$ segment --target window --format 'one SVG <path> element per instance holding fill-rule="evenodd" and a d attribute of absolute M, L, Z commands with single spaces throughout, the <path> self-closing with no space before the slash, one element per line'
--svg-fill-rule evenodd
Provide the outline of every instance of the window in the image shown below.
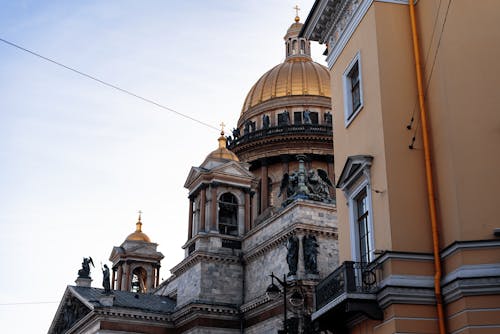
<path fill-rule="evenodd" d="M 354 59 L 353 59 L 344 73 L 343 77 L 344 87 L 344 104 L 345 124 L 346 128 L 352 121 L 363 107 L 362 80 L 361 73 L 360 56 L 359 51 Z"/>
<path fill-rule="evenodd" d="M 374 244 L 373 221 L 371 198 L 370 170 L 373 157 L 364 155 L 358 156 L 350 156 L 347 160 L 339 179 L 337 186 L 344 192 L 349 209 L 350 232 L 351 248 L 354 262 L 369 263 L 374 259 Z"/>
<path fill-rule="evenodd" d="M 312 124 L 318 125 L 316 124 L 320 123 L 318 121 L 318 113 L 316 112 L 310 112 L 311 125 Z"/>
<path fill-rule="evenodd" d="M 281 112 L 283 113 L 278 114 L 278 126 L 282 126 L 289 125 L 289 115 L 288 111 Z"/>
<path fill-rule="evenodd" d="M 237 213 L 238 215 L 238 202 L 236 196 L 230 193 L 225 193 L 220 196 L 219 202 L 219 233 L 228 235 L 232 235 L 237 236 L 238 234 Z"/>
<path fill-rule="evenodd" d="M 294 123 L 295 125 L 299 125 L 302 124 L 302 112 L 294 112 Z"/>
<path fill-rule="evenodd" d="M 353 201 L 355 205 L 355 221 L 354 228 L 358 231 L 355 231 L 357 235 L 357 244 L 358 248 L 357 252 L 359 256 L 359 261 L 363 263 L 370 263 L 370 250 L 371 252 L 370 243 L 369 213 L 368 205 L 367 190 L 365 186 L 356 196 Z"/>

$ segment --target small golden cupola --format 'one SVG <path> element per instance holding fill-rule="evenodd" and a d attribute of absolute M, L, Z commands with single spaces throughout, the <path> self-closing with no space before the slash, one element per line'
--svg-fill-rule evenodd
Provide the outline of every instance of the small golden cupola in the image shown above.
<path fill-rule="evenodd" d="M 220 136 L 218 139 L 218 148 L 210 153 L 206 158 L 205 160 L 213 159 L 220 160 L 226 160 L 239 161 L 239 159 L 236 154 L 227 149 L 227 140 L 225 136 L 224 135 L 224 128 L 225 124 L 221 122 L 221 127 L 222 127 L 221 131 Z"/>
<path fill-rule="evenodd" d="M 142 231 L 141 212 L 139 212 L 138 220 L 136 224 L 136 231 L 130 234 L 126 239 L 126 241 L 141 241 L 151 243 L 151 241 L 149 237 L 143 232 Z"/>

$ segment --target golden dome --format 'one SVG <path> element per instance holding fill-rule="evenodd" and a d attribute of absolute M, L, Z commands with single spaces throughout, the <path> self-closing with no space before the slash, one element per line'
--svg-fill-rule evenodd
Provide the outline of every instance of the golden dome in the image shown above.
<path fill-rule="evenodd" d="M 320 96 L 331 97 L 330 88 L 330 79 L 328 69 L 324 66 L 312 61 L 306 57 L 299 57 L 295 58 L 291 58 L 268 71 L 256 82 L 249 92 L 245 100 L 242 110 L 242 114 L 251 108 L 263 102 L 276 98 L 288 96 L 293 96 L 316 95 Z"/>
<path fill-rule="evenodd" d="M 126 239 L 126 241 L 141 241 L 150 243 L 151 241 L 149 237 L 144 233 L 142 231 L 142 227 L 141 216 L 139 213 L 139 217 L 138 220 L 136 224 L 136 231 L 130 234 Z"/>
<path fill-rule="evenodd" d="M 227 149 L 226 144 L 226 139 L 223 131 L 221 131 L 221 135 L 218 139 L 219 147 L 208 155 L 206 159 L 221 159 L 228 160 L 239 161 L 239 158 L 234 153 Z"/>

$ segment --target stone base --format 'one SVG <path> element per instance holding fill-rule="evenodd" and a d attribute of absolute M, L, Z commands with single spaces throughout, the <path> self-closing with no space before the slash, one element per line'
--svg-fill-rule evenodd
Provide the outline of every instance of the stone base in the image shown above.
<path fill-rule="evenodd" d="M 104 306 L 113 306 L 114 296 L 115 295 L 109 294 L 107 295 L 103 295 L 103 296 L 99 298 L 99 303 Z"/>
<path fill-rule="evenodd" d="M 78 277 L 75 281 L 76 285 L 78 286 L 87 287 L 91 287 L 92 278 L 86 278 Z"/>

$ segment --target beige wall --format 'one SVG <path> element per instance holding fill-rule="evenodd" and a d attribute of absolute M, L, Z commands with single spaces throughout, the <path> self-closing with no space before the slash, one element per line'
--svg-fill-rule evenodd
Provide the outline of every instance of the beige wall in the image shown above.
<path fill-rule="evenodd" d="M 421 144 L 417 140 L 414 151 L 408 148 L 413 132 L 406 129 L 416 105 L 416 88 L 407 11 L 407 6 L 375 2 L 371 7 L 349 41 L 332 69 L 332 75 L 334 122 L 334 143 L 336 175 L 339 175 L 348 156 L 360 154 L 368 154 L 374 157 L 371 173 L 372 189 L 380 192 L 372 192 L 375 249 L 404 251 L 431 252 L 430 226 L 428 217 L 423 159 Z M 342 76 L 345 70 L 358 51 L 360 51 L 364 107 L 346 130 L 344 123 L 344 102 Z M 342 192 L 338 192 L 340 236 L 348 236 L 349 209 L 345 202 L 345 197 Z M 341 237 L 341 252 L 343 261 L 351 258 L 349 238 Z"/>
<path fill-rule="evenodd" d="M 492 0 L 472 1 L 453 1 L 448 11 L 440 45 L 438 50 L 438 36 L 445 19 L 448 2 L 444 0 L 439 11 L 435 1 L 421 0 L 418 4 L 423 48 L 423 52 L 431 51 L 425 67 L 427 81 L 431 74 L 433 56 L 438 52 L 430 80 L 427 101 L 432 129 L 433 153 L 437 185 L 439 217 L 442 225 L 442 247 L 446 246 L 456 240 L 467 240 L 490 239 L 494 228 L 500 227 L 497 212 L 500 202 L 498 191 L 500 187 L 500 117 L 497 98 L 500 87 L 500 31 L 499 26 L 500 18 L 499 1 Z M 437 25 L 434 39 L 430 40 L 435 16 Z"/>

